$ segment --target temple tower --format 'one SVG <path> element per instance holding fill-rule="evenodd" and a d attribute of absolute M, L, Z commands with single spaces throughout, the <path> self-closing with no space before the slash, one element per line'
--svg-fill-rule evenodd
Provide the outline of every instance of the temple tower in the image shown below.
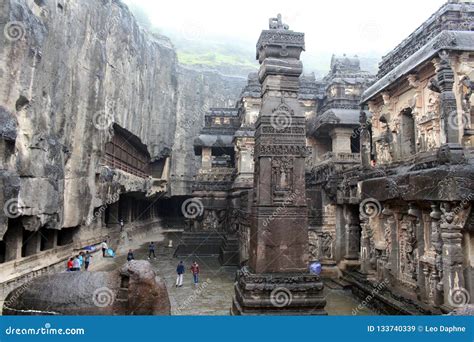
<path fill-rule="evenodd" d="M 249 264 L 238 271 L 232 310 L 233 314 L 325 314 L 324 307 L 326 302 L 322 294 L 323 285 L 319 277 L 308 272 L 308 229 L 305 187 L 305 158 L 307 151 L 305 139 L 305 117 L 298 101 L 299 77 L 304 69 L 299 57 L 304 48 L 304 34 L 292 31 L 283 23 L 280 15 L 270 19 L 269 29 L 262 31 L 257 44 L 257 58 L 260 64 L 259 80 L 262 85 L 261 97 L 262 105 L 256 124 L 255 143 L 254 199 L 251 216 Z"/>

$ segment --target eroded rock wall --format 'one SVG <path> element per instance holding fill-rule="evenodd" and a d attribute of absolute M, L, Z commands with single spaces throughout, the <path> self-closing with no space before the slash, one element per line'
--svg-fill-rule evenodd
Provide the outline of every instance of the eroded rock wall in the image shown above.
<path fill-rule="evenodd" d="M 74 227 L 82 225 L 97 203 L 96 174 L 105 143 L 110 139 L 112 121 L 139 137 L 147 147 L 152 159 L 156 160 L 172 151 L 172 169 L 178 177 L 194 173 L 192 141 L 202 125 L 204 107 L 230 105 L 230 99 L 236 98 L 244 81 L 209 72 L 205 73 L 184 69 L 178 65 L 175 50 L 167 38 L 151 34 L 140 28 L 126 6 L 115 0 L 90 1 L 86 0 L 1 0 L 0 5 L 0 99 L 1 124 L 8 123 L 8 129 L 1 129 L 2 137 L 9 135 L 8 146 L 3 142 L 0 150 L 3 154 L 0 173 L 1 195 L 2 204 L 13 198 L 18 198 L 21 214 L 29 216 L 30 230 L 37 230 L 41 225 L 50 228 Z M 0 212 L 0 239 L 6 230 L 7 217 Z M 185 188 L 173 181 L 171 188 L 176 184 L 179 193 L 184 193 Z M 17 135 L 12 139 L 12 132 Z"/>

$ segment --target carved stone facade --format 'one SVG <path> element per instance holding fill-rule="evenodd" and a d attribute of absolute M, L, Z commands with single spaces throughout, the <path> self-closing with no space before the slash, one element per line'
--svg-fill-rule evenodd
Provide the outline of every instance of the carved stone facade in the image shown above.
<path fill-rule="evenodd" d="M 448 2 L 412 35 L 383 59 L 376 82 L 364 92 L 362 102 L 369 110 L 368 120 L 361 120 L 361 164 L 356 197 L 359 201 L 362 230 L 361 255 L 361 268 L 365 273 L 364 278 L 349 269 L 343 275 L 358 284 L 368 281 L 374 283 L 389 279 L 385 295 L 393 299 L 399 313 L 409 306 L 414 312 L 433 313 L 448 312 L 454 308 L 469 304 L 474 290 L 472 256 L 472 226 L 470 222 L 474 193 L 471 134 L 472 128 L 471 114 L 473 110 L 471 103 L 473 70 L 474 32 L 459 24 L 462 17 L 472 21 L 473 4 Z"/>

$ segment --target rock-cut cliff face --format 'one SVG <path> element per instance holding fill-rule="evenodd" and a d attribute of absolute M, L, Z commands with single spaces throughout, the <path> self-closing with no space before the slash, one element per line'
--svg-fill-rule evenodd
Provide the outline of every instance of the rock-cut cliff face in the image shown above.
<path fill-rule="evenodd" d="M 179 178 L 194 171 L 181 160 L 188 157 L 195 131 L 202 125 L 203 112 L 195 109 L 204 106 L 221 106 L 236 98 L 245 81 L 214 74 L 200 74 L 194 71 L 187 73 L 178 65 L 174 48 L 167 38 L 149 34 L 139 27 L 129 10 L 118 0 L 0 0 L 0 205 L 11 199 L 18 198 L 21 214 L 26 217 L 32 231 L 45 224 L 49 228 L 73 227 L 81 225 L 93 209 L 96 192 L 95 186 L 97 166 L 105 145 L 112 135 L 111 122 L 115 123 L 137 136 L 147 147 L 153 161 L 172 151 L 172 169 Z M 198 123 L 187 131 L 176 124 L 191 119 Z M 6 229 L 7 220 L 3 211 L 0 215 L 0 239 Z"/>

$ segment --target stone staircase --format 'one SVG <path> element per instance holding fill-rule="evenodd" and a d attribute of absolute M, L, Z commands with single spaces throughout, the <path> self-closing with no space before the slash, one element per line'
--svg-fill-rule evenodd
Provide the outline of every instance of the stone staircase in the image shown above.
<path fill-rule="evenodd" d="M 181 240 L 177 248 L 174 253 L 174 257 L 205 256 L 218 256 L 221 264 L 226 266 L 239 265 L 239 240 L 235 237 L 229 237 L 222 233 L 218 232 L 184 232 L 181 238 Z"/>
<path fill-rule="evenodd" d="M 178 246 L 174 254 L 175 257 L 185 257 L 193 255 L 200 256 L 219 256 L 222 243 L 223 237 L 222 233 L 214 232 L 184 232 L 181 238 L 180 244 Z"/>
<path fill-rule="evenodd" d="M 121 282 L 120 287 L 118 291 L 114 300 L 114 306 L 115 308 L 114 313 L 118 315 L 123 315 L 130 312 L 129 309 L 129 300 L 128 296 L 129 292 L 129 277 L 125 276 L 121 276 Z"/>
<path fill-rule="evenodd" d="M 220 249 L 219 260 L 222 266 L 238 266 L 240 261 L 239 245 L 239 241 L 237 237 L 231 236 L 224 236 Z"/>

